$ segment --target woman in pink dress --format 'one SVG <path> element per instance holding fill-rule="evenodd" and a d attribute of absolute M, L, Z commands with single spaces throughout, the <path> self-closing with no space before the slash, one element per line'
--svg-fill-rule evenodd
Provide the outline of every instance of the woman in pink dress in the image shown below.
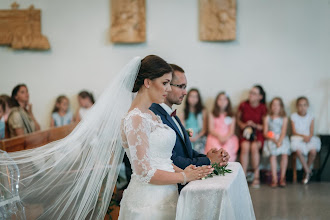
<path fill-rule="evenodd" d="M 222 92 L 217 95 L 214 105 L 213 110 L 209 117 L 209 134 L 208 134 L 205 148 L 205 152 L 207 152 L 211 149 L 214 148 L 218 149 L 223 148 L 227 151 L 230 156 L 229 162 L 237 161 L 236 160 L 238 148 L 238 138 L 234 135 L 235 127 L 235 117 L 232 118 L 233 114 L 230 100 L 228 96 L 225 92 Z"/>

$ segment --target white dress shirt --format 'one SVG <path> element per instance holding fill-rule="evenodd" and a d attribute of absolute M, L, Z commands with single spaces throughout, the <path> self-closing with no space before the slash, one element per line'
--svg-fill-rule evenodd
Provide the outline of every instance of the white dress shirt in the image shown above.
<path fill-rule="evenodd" d="M 160 106 L 171 116 L 172 112 L 175 112 L 170 108 L 172 107 L 170 107 L 164 103 L 161 103 Z M 185 140 L 180 124 L 178 123 L 175 117 L 170 117 L 172 118 L 180 132 L 184 140 Z"/>

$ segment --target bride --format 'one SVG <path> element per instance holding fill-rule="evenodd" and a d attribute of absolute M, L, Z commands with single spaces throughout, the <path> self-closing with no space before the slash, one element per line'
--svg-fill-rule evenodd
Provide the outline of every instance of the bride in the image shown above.
<path fill-rule="evenodd" d="M 192 166 L 187 167 L 184 171 L 174 165 L 171 160 L 172 152 L 176 139 L 176 135 L 173 129 L 162 123 L 161 118 L 148 109 L 152 103 L 163 103 L 169 91 L 171 90 L 170 83 L 172 79 L 172 69 L 162 58 L 152 55 L 143 59 L 134 85 L 133 92 L 138 92 L 122 124 L 122 133 L 123 145 L 132 165 L 133 173 L 131 181 L 128 187 L 125 191 L 121 205 L 119 219 L 175 219 L 175 213 L 178 196 L 177 183 L 181 184 L 204 177 L 203 169 Z"/>
<path fill-rule="evenodd" d="M 171 89 L 169 84 L 172 77 L 172 69 L 164 60 L 159 57 L 152 55 L 143 59 L 135 58 L 128 63 L 106 89 L 88 113 L 70 134 L 65 138 L 34 149 L 9 153 L 0 151 L 0 218 L 16 215 L 16 219 L 103 219 L 108 208 L 125 150 L 132 164 L 133 174 L 131 182 L 124 193 L 120 213 L 120 219 L 174 219 L 176 204 L 178 196 L 177 183 L 184 183 L 202 178 L 212 171 L 211 167 L 198 167 L 190 166 L 182 170 L 172 164 L 171 157 L 176 137 L 173 130 L 162 123 L 160 118 L 156 116 L 148 109 L 153 102 L 162 103 L 167 93 Z M 132 91 L 138 93 L 132 101 Z"/>

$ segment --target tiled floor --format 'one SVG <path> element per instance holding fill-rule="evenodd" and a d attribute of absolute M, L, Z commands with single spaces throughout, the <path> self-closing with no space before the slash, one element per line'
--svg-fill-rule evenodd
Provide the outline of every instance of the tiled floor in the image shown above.
<path fill-rule="evenodd" d="M 261 185 L 261 188 L 257 189 L 250 188 L 250 192 L 257 220 L 278 220 L 282 219 L 303 220 L 307 219 L 316 220 L 330 220 L 330 182 L 312 182 L 308 185 L 296 184 L 290 184 L 285 188 L 271 188 L 267 185 Z"/>

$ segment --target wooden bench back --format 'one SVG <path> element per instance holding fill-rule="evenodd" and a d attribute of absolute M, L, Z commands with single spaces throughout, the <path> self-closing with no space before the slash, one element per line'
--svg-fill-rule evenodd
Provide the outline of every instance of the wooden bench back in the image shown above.
<path fill-rule="evenodd" d="M 47 129 L 49 130 L 40 131 L 12 138 L 0 140 L 0 149 L 9 152 L 19 151 L 34 148 L 39 147 L 54 141 L 61 139 L 65 137 L 73 130 L 76 125 L 77 124 L 72 124 L 64 126 L 55 128 Z"/>

